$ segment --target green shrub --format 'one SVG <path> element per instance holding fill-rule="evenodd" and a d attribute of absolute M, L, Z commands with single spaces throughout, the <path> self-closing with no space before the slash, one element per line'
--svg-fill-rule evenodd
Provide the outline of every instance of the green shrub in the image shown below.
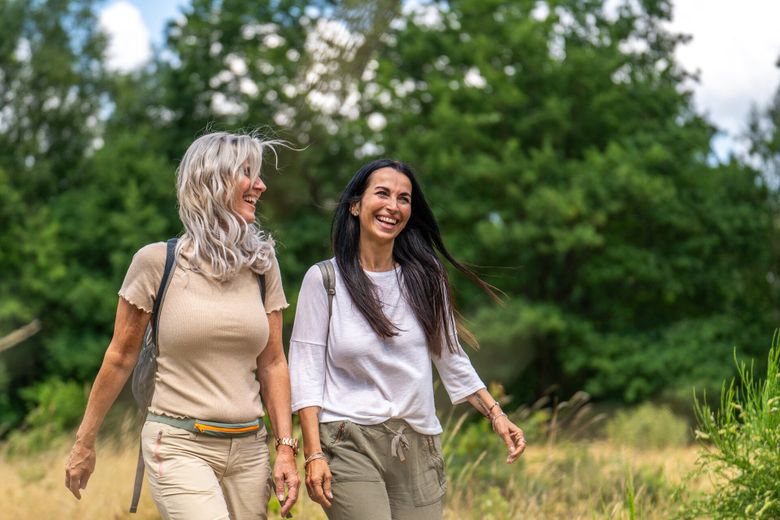
<path fill-rule="evenodd" d="M 84 411 L 88 395 L 88 390 L 86 386 L 72 381 L 64 381 L 54 378 L 42 382 L 21 391 L 22 397 L 30 404 L 32 408 L 25 418 L 23 427 L 19 430 L 12 432 L 8 439 L 7 449 L 8 455 L 21 454 L 28 454 L 44 450 L 50 447 L 66 433 L 77 425 Z"/>
<path fill-rule="evenodd" d="M 713 411 L 706 403 L 706 398 L 696 399 L 695 410 L 698 423 L 696 434 L 704 448 L 694 475 L 711 475 L 713 485 L 710 491 L 686 505 L 682 517 L 687 518 L 709 517 L 718 519 L 745 518 L 780 518 L 780 404 L 780 333 L 776 332 L 769 352 L 766 378 L 762 381 L 755 378 L 753 367 L 737 361 L 738 376 L 722 386 L 719 410 Z"/>
<path fill-rule="evenodd" d="M 649 448 L 658 449 L 683 446 L 689 442 L 688 426 L 687 422 L 673 413 L 669 408 L 649 403 L 645 403 L 633 409 L 619 412 L 606 423 L 605 432 L 610 442 L 642 448 Z"/>

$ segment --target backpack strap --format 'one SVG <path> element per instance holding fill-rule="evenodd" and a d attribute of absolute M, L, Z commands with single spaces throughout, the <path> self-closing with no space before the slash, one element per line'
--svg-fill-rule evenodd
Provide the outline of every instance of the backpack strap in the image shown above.
<path fill-rule="evenodd" d="M 333 264 L 330 260 L 325 260 L 319 262 L 316 264 L 321 271 L 323 282 L 328 298 L 328 320 L 330 321 L 332 314 L 332 304 L 335 293 L 335 270 Z"/>
<path fill-rule="evenodd" d="M 265 274 L 259 274 L 255 277 L 257 278 L 257 282 L 259 286 L 261 297 L 261 301 L 265 307 L 266 293 L 266 281 Z"/>
<path fill-rule="evenodd" d="M 160 310 L 170 281 L 170 275 L 173 269 L 175 262 L 175 250 L 178 239 L 174 237 L 166 241 L 166 258 L 162 277 L 153 306 L 152 315 L 152 330 L 154 342 L 159 354 L 158 339 L 158 332 Z"/>
<path fill-rule="evenodd" d="M 153 306 L 151 321 L 151 325 L 155 348 L 159 354 L 158 338 L 159 316 L 162 305 L 170 280 L 175 263 L 175 250 L 178 238 L 171 238 L 166 243 L 166 258 L 162 277 Z M 139 440 L 139 447 L 133 493 L 129 510 L 130 513 L 136 513 L 140 497 L 143 481 L 144 471 L 145 469 L 141 444 Z"/>

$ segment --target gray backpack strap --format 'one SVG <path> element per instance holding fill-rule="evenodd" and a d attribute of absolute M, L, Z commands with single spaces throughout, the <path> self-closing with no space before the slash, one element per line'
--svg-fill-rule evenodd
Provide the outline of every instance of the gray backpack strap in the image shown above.
<path fill-rule="evenodd" d="M 332 314 L 332 304 L 335 293 L 335 270 L 333 264 L 330 260 L 327 260 L 316 263 L 321 272 L 325 289 L 328 296 L 328 317 L 329 321 Z"/>
<path fill-rule="evenodd" d="M 266 294 L 266 281 L 265 274 L 259 274 L 256 276 L 260 291 L 261 299 L 263 306 L 265 306 Z"/>
<path fill-rule="evenodd" d="M 152 328 L 155 346 L 157 347 L 157 353 L 159 353 L 158 340 L 158 332 L 160 311 L 170 280 L 170 275 L 173 270 L 175 259 L 175 250 L 178 238 L 171 238 L 166 243 L 166 257 L 163 274 L 153 306 L 152 315 Z"/>
<path fill-rule="evenodd" d="M 153 307 L 150 326 L 156 352 L 154 354 L 155 360 L 159 352 L 159 348 L 157 339 L 157 335 L 159 324 L 159 317 L 164 297 L 168 287 L 175 262 L 175 250 L 177 243 L 177 238 L 171 238 L 166 243 L 166 258 L 163 273 Z M 130 513 L 136 513 L 140 497 L 145 469 L 142 451 L 141 442 L 139 439 L 139 446 L 135 478 L 134 481 L 133 493 L 129 510 Z"/>

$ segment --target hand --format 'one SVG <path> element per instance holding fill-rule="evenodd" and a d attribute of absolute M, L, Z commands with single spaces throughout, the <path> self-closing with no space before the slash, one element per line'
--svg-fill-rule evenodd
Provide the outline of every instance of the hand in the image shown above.
<path fill-rule="evenodd" d="M 526 447 L 526 442 L 523 431 L 516 425 L 509 420 L 504 414 L 494 419 L 493 424 L 494 431 L 504 440 L 508 450 L 508 455 L 506 461 L 507 465 L 513 463 L 524 451 Z"/>
<path fill-rule="evenodd" d="M 295 462 L 294 454 L 291 449 L 283 448 L 277 452 L 276 458 L 273 471 L 273 476 L 277 497 L 281 505 L 281 517 L 285 518 L 297 500 L 298 491 L 300 484 L 300 480 Z"/>
<path fill-rule="evenodd" d="M 306 479 L 306 485 L 308 494 L 311 499 L 326 508 L 331 508 L 333 496 L 331 489 L 332 476 L 327 461 L 323 459 L 317 459 L 310 462 L 307 468 Z"/>
<path fill-rule="evenodd" d="M 65 473 L 65 485 L 77 499 L 81 498 L 81 490 L 86 488 L 89 479 L 95 468 L 96 460 L 96 454 L 94 446 L 86 446 L 77 440 L 72 449 L 66 462 Z"/>

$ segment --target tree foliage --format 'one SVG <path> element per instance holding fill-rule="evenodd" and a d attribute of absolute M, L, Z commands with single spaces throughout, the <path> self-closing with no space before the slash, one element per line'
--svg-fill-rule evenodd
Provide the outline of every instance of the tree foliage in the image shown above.
<path fill-rule="evenodd" d="M 713 387 L 731 372 L 730 353 L 734 344 L 750 356 L 762 352 L 761 337 L 777 317 L 776 190 L 766 178 L 776 151 L 776 108 L 755 116 L 751 140 L 762 165 L 736 158 L 724 163 L 713 160 L 709 143 L 717 129 L 691 105 L 690 74 L 675 61 L 674 50 L 687 39 L 666 29 L 672 6 L 669 0 L 626 2 L 608 11 L 601 0 L 457 0 L 423 3 L 304 0 L 193 0 L 167 28 L 164 44 L 150 65 L 131 73 L 108 72 L 103 65 L 105 37 L 96 30 L 93 2 L 86 0 L 8 1 L 0 3 L 0 95 L 2 99 L 0 130 L 0 271 L 0 336 L 39 317 L 44 328 L 36 337 L 0 356 L 0 388 L 14 390 L 0 399 L 0 429 L 18 424 L 29 403 L 15 390 L 55 379 L 91 380 L 110 336 L 117 290 L 135 249 L 179 233 L 174 192 L 174 167 L 192 139 L 209 129 L 256 129 L 268 137 L 286 140 L 291 148 L 277 147 L 279 173 L 270 154 L 264 172 L 269 189 L 261 201 L 261 221 L 276 239 L 288 297 L 293 302 L 307 266 L 329 254 L 329 216 L 338 193 L 361 163 L 383 154 L 409 162 L 418 172 L 454 255 L 472 264 L 507 295 L 505 306 L 496 306 L 465 281 L 455 278 L 458 302 L 484 346 L 472 356 L 485 380 L 501 380 L 519 400 L 531 398 L 558 383 L 566 395 L 583 388 L 598 398 L 634 401 L 653 396 L 688 396 L 690 386 Z"/>

